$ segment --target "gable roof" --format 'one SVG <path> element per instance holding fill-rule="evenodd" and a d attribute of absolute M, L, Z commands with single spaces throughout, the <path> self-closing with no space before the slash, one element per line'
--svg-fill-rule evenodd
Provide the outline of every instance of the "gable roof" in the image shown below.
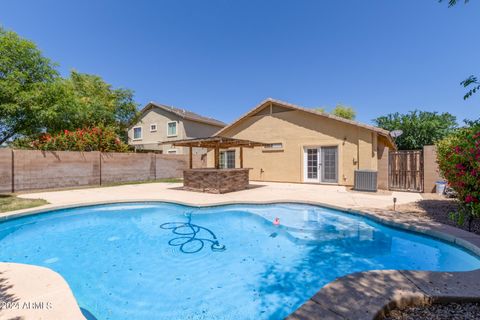
<path fill-rule="evenodd" d="M 390 135 L 389 131 L 381 128 L 365 124 L 352 120 L 347 119 L 333 115 L 328 113 L 315 110 L 303 107 L 279 100 L 267 98 L 251 110 L 217 132 L 216 131 L 215 136 L 222 135 L 226 131 L 244 119 L 255 114 L 268 105 L 273 104 L 289 109 L 302 111 L 310 114 L 326 118 L 360 127 L 373 131 L 385 137 L 392 146 L 392 147 L 396 148 L 396 146 Z"/>
<path fill-rule="evenodd" d="M 152 108 L 158 108 L 174 114 L 184 119 L 207 124 L 220 127 L 225 127 L 226 123 L 222 122 L 222 121 L 200 115 L 191 111 L 161 104 L 154 102 L 149 102 L 141 111 L 142 115 L 143 114 Z"/>

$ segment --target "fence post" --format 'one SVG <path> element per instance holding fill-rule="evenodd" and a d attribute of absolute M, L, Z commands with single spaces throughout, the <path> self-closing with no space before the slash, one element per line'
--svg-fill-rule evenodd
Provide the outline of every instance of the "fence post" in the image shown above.
<path fill-rule="evenodd" d="M 156 182 L 157 178 L 157 174 L 156 163 L 156 153 L 153 153 L 154 169 L 154 179 Z"/>
<path fill-rule="evenodd" d="M 101 187 L 102 183 L 102 153 L 103 152 L 99 151 L 99 184 Z"/>
<path fill-rule="evenodd" d="M 11 185 L 12 193 L 16 192 L 15 191 L 15 174 L 14 155 L 14 151 L 15 150 L 11 149 L 11 180 L 12 178 Z"/>

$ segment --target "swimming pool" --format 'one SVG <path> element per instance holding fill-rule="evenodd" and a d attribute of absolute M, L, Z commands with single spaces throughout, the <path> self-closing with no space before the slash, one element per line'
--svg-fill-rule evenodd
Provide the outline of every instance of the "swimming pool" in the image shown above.
<path fill-rule="evenodd" d="M 151 319 L 282 319 L 299 307 L 327 283 L 348 273 L 376 269 L 407 269 L 441 271 L 464 271 L 480 268 L 480 259 L 466 251 L 438 240 L 388 227 L 361 217 L 317 206 L 296 204 L 238 205 L 198 208 L 166 203 L 130 203 L 93 206 L 62 210 L 10 220 L 0 224 L 0 261 L 24 263 L 45 266 L 59 272 L 69 284 L 80 306 L 100 320 Z M 280 217 L 280 226 L 275 226 L 272 222 L 276 217 Z"/>

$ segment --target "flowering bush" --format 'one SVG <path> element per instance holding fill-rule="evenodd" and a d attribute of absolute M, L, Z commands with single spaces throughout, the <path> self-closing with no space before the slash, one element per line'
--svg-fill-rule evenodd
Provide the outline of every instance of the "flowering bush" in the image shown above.
<path fill-rule="evenodd" d="M 463 224 L 467 217 L 470 227 L 472 219 L 480 217 L 480 123 L 471 123 L 469 127 L 459 129 L 453 134 L 442 140 L 437 143 L 438 160 L 440 171 L 451 187 L 457 192 L 460 203 L 460 210 L 452 215 L 459 224 Z"/>
<path fill-rule="evenodd" d="M 93 127 L 95 128 L 78 129 L 75 131 L 71 131 L 65 130 L 59 133 L 52 135 L 48 133 L 43 134 L 38 137 L 33 139 L 29 138 L 22 139 L 18 139 L 14 142 L 14 146 L 19 148 L 52 151 L 90 151 L 113 152 L 124 152 L 128 151 L 128 146 L 120 140 L 112 127 Z"/>

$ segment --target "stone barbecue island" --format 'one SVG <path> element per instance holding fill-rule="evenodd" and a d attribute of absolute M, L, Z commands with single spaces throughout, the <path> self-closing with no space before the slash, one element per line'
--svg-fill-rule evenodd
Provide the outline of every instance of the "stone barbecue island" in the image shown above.
<path fill-rule="evenodd" d="M 247 189 L 249 185 L 249 169 L 247 168 L 221 169 L 209 168 L 200 168 L 198 169 L 192 169 L 184 170 L 183 174 L 184 182 L 184 189 L 194 191 L 198 191 L 212 193 L 225 193 Z"/>
<path fill-rule="evenodd" d="M 243 168 L 243 147 L 252 148 L 266 145 L 263 143 L 238 139 L 229 138 L 218 136 L 213 137 L 190 139 L 165 142 L 161 144 L 169 143 L 175 146 L 189 147 L 189 169 L 183 171 L 184 183 L 184 189 L 194 191 L 214 193 L 225 193 L 247 189 L 249 185 L 249 168 Z M 215 163 L 215 168 L 192 168 L 192 148 L 206 148 L 210 150 L 214 149 Z M 220 149 L 240 148 L 240 168 L 223 168 L 220 164 Z"/>

